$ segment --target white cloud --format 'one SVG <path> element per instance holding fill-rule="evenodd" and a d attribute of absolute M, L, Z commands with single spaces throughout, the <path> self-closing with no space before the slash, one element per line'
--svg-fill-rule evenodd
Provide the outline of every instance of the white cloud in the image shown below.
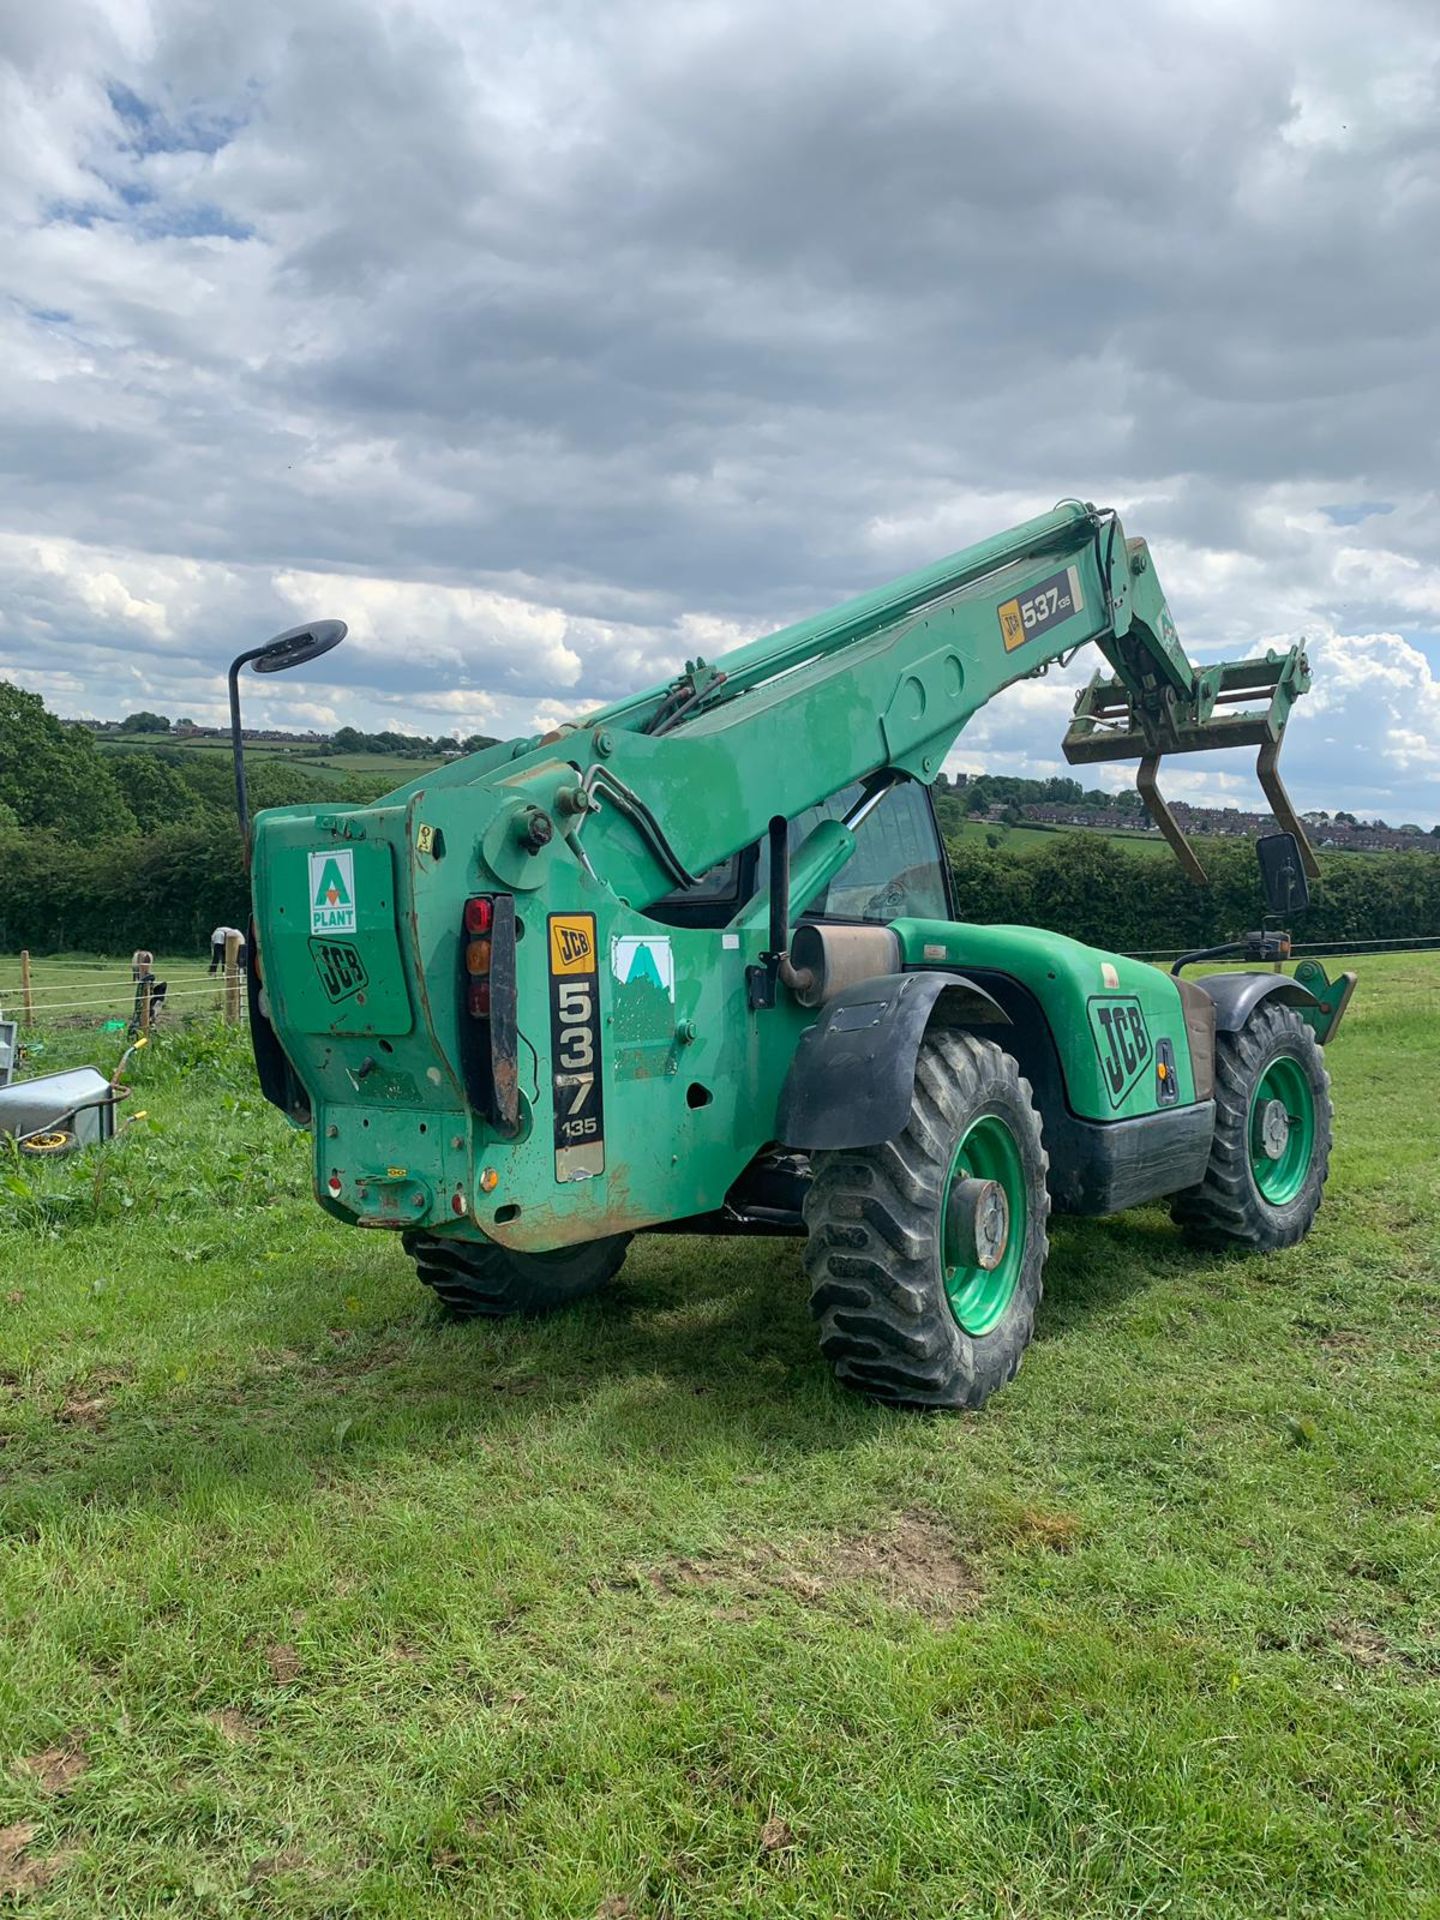
<path fill-rule="evenodd" d="M 0 87 L 0 666 L 72 713 L 149 705 L 215 719 L 230 654 L 315 612 L 347 618 L 352 642 L 310 674 L 246 690 L 258 718 L 327 711 L 362 724 L 521 732 L 592 707 L 1077 494 L 1117 506 L 1150 542 L 1184 642 L 1202 660 L 1308 635 L 1318 681 L 1286 749 L 1300 800 L 1433 820 L 1440 629 L 1440 522 L 1429 428 L 1440 400 L 1440 31 L 1432 7 L 1380 0 L 1366 13 L 1318 0 L 1300 32 L 1278 0 L 1118 0 L 1106 31 L 1067 48 L 1065 83 L 1036 114 L 1035 76 L 1054 67 L 1053 9 L 1031 0 L 965 23 L 936 0 L 775 8 L 750 0 L 659 12 L 630 0 L 589 14 L 543 0 L 522 15 L 454 0 L 241 0 L 218 12 L 180 0 L 56 0 L 8 19 Z M 957 749 L 957 763 L 1054 772 L 1078 665 L 987 709 Z M 1171 789 L 1248 797 L 1248 777 L 1207 761 L 1175 768 Z"/>

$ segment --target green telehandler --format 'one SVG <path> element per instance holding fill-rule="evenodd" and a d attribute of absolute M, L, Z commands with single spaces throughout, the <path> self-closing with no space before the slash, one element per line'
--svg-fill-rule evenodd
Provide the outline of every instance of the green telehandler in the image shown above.
<path fill-rule="evenodd" d="M 1017 1372 L 1041 1297 L 1049 1213 L 1107 1214 L 1163 1197 L 1196 1240 L 1273 1251 L 1304 1237 L 1319 1208 L 1332 1137 L 1324 1054 L 1353 984 L 1308 961 L 1287 976 L 1288 936 L 1269 923 L 1303 904 L 1314 859 L 1278 775 L 1277 753 L 1292 703 L 1310 683 L 1302 650 L 1199 668 L 1182 651 L 1148 552 L 1108 511 L 1070 502 L 946 560 L 544 735 L 491 746 L 362 807 L 302 805 L 265 811 L 253 823 L 252 1035 L 265 1095 L 313 1139 L 315 1196 L 337 1222 L 399 1233 L 423 1280 L 455 1313 L 492 1316 L 560 1308 L 614 1277 L 636 1232 L 802 1235 L 821 1347 L 842 1383 L 877 1400 L 913 1408 L 977 1408 Z M 1258 775 L 1282 830 L 1261 845 L 1269 922 L 1231 949 L 1257 965 L 1192 979 L 1033 927 L 958 923 L 930 788 L 964 725 L 991 697 L 1094 642 L 1105 664 L 1079 696 L 1064 750 L 1073 764 L 1132 757 L 1150 813 L 1195 876 L 1204 876 L 1156 781 L 1164 753 L 1258 746 Z M 240 813 L 247 832 L 237 672 L 294 666 L 337 642 L 342 623 L 320 621 L 243 655 L 230 672 Z"/>

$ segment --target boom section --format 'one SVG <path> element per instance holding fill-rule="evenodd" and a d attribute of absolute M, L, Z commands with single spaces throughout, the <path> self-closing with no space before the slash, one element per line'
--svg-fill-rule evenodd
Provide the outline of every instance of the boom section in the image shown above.
<path fill-rule="evenodd" d="M 855 601 L 736 650 L 711 667 L 696 662 L 675 685 L 603 709 L 551 748 L 582 768 L 592 807 L 571 835 L 599 879 L 641 908 L 754 841 L 774 817 L 791 817 L 850 783 L 894 768 L 929 783 L 971 717 L 1000 691 L 1093 641 L 1116 655 L 1123 636 L 1183 698 L 1194 677 L 1167 620 L 1132 620 L 1130 570 L 1112 563 L 1110 517 L 1073 502 Z"/>
<path fill-rule="evenodd" d="M 543 739 L 502 744 L 433 773 L 388 797 L 392 804 L 460 789 L 487 798 L 523 836 L 538 810 L 559 827 L 555 849 L 640 911 L 758 840 L 775 818 L 791 818 L 848 785 L 893 770 L 930 783 L 973 714 L 1004 689 L 1094 642 L 1110 668 L 1081 693 L 1063 750 L 1074 761 L 1139 757 L 1138 785 L 1148 807 L 1194 877 L 1204 878 L 1199 862 L 1159 793 L 1156 776 L 1163 754 L 1262 741 L 1259 778 L 1282 824 L 1295 833 L 1309 866 L 1314 860 L 1279 778 L 1276 756 L 1292 702 L 1310 683 L 1302 650 L 1196 669 L 1184 653 L 1144 541 L 1126 539 L 1116 514 L 1074 501 L 836 608 L 739 647 L 712 664 L 696 659 L 674 681 L 607 706 Z M 503 885 L 523 884 L 503 859 L 496 874 Z M 487 839 L 492 852 L 508 844 L 509 825 Z M 522 860 L 528 884 L 538 884 L 540 868 Z"/>

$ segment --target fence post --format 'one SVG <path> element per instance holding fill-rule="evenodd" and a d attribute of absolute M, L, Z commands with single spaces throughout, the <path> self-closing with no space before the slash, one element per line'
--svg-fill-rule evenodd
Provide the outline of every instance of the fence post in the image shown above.
<path fill-rule="evenodd" d="M 34 1025 L 34 1017 L 30 955 L 28 950 L 22 950 L 20 955 L 21 967 L 21 987 L 24 1024 L 29 1027 Z"/>
<path fill-rule="evenodd" d="M 224 979 L 224 1017 L 227 1024 L 240 1024 L 240 992 L 239 951 L 242 937 L 233 930 L 225 936 Z"/>

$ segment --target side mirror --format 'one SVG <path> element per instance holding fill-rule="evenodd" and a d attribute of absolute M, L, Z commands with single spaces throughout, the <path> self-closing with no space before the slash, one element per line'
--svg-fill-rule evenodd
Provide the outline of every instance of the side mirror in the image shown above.
<path fill-rule="evenodd" d="M 232 747 L 237 809 L 248 872 L 251 837 L 239 688 L 240 672 L 248 663 L 256 673 L 275 673 L 310 662 L 338 645 L 347 633 L 346 623 L 336 620 L 322 620 L 295 627 L 236 657 L 229 666 L 228 681 Z"/>
<path fill-rule="evenodd" d="M 1309 906 L 1309 889 L 1298 842 L 1292 833 L 1280 832 L 1257 839 L 1256 851 L 1268 914 L 1284 919 L 1303 911 Z"/>
<path fill-rule="evenodd" d="M 329 651 L 345 637 L 347 630 L 345 622 L 334 620 L 324 620 L 310 623 L 288 630 L 270 641 L 249 657 L 253 672 L 264 673 L 283 671 L 306 663 Z"/>

